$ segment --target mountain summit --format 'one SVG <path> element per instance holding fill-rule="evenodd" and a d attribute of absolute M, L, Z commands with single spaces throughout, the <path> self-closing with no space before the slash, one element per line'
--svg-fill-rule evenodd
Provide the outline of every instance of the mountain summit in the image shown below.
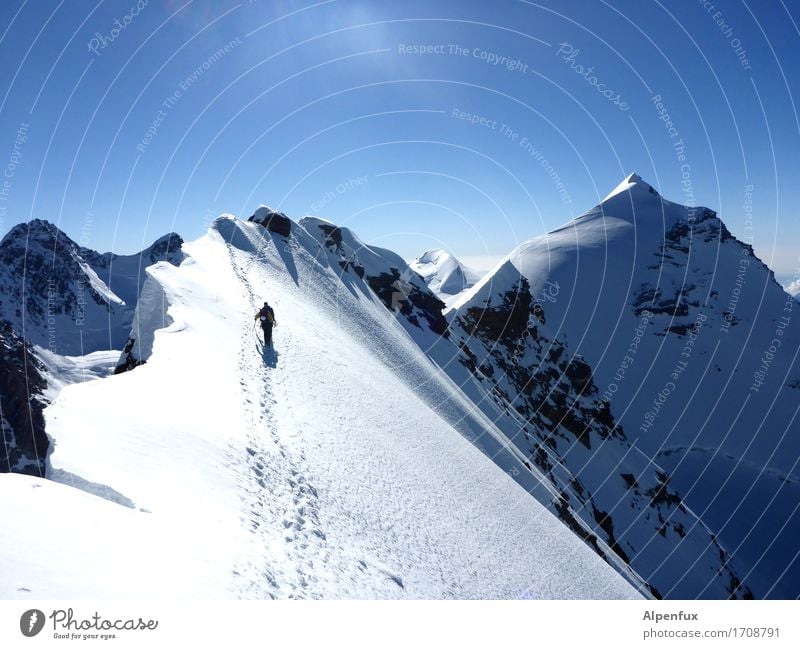
<path fill-rule="evenodd" d="M 616 196 L 625 193 L 629 193 L 632 200 L 639 200 L 647 195 L 651 195 L 660 198 L 660 194 L 650 185 L 645 182 L 638 174 L 632 173 L 622 181 L 607 195 L 603 201 L 605 203 Z"/>
<path fill-rule="evenodd" d="M 480 278 L 481 274 L 467 267 L 451 254 L 442 249 L 432 249 L 427 251 L 410 264 L 411 269 L 418 273 L 425 281 L 428 286 L 433 292 L 447 303 L 460 293 L 474 285 Z"/>

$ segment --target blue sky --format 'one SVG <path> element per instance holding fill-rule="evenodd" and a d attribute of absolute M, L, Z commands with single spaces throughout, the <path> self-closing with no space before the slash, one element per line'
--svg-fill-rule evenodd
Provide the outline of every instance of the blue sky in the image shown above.
<path fill-rule="evenodd" d="M 7 0 L 0 5 L 0 163 L 6 170 L 0 184 L 0 229 L 31 218 L 46 218 L 94 249 L 132 252 L 172 229 L 190 240 L 202 234 L 212 218 L 225 212 L 247 217 L 264 202 L 295 218 L 312 213 L 353 228 L 365 241 L 391 248 L 410 259 L 429 247 L 443 247 L 481 267 L 525 240 L 553 228 L 595 205 L 628 173 L 636 171 L 671 200 L 709 206 L 787 282 L 800 265 L 799 179 L 800 124 L 793 97 L 799 97 L 800 9 L 797 2 L 652 2 L 639 0 L 543 2 L 499 1 L 367 2 L 211 1 L 23 2 Z M 742 206 L 752 185 L 752 221 Z"/>

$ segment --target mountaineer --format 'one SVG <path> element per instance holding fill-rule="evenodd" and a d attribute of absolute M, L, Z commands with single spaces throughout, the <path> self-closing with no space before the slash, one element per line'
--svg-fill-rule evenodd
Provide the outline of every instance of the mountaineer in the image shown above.
<path fill-rule="evenodd" d="M 276 324 L 274 311 L 267 301 L 265 301 L 262 308 L 257 312 L 254 319 L 259 320 L 264 334 L 264 342 L 265 346 L 271 346 L 272 342 L 272 332 L 273 328 Z"/>

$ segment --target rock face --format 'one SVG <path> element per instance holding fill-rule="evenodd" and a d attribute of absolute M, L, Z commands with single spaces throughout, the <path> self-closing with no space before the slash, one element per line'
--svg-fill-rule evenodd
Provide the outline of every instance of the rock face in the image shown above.
<path fill-rule="evenodd" d="M 44 477 L 46 459 L 50 441 L 45 433 L 45 424 L 42 411 L 45 404 L 43 396 L 46 385 L 42 364 L 36 359 L 32 347 L 21 338 L 7 321 L 0 321 L 0 425 L 2 429 L 3 443 L 0 447 L 0 472 L 15 472 Z"/>
<path fill-rule="evenodd" d="M 445 363 L 449 352 L 440 344 L 430 351 L 439 366 L 448 367 L 450 376 L 462 385 L 468 382 L 463 370 L 467 371 L 480 407 L 493 416 L 510 440 L 525 453 L 532 470 L 537 470 L 554 488 L 550 505 L 562 521 L 603 556 L 597 544 L 598 538 L 645 580 L 655 597 L 690 597 L 706 588 L 709 597 L 751 598 L 751 590 L 742 583 L 742 573 L 713 534 L 686 506 L 682 497 L 670 483 L 670 476 L 633 447 L 621 426 L 616 421 L 607 402 L 602 400 L 590 365 L 542 324 L 547 309 L 535 302 L 527 279 L 519 275 L 515 284 L 494 293 L 487 302 L 479 298 L 465 303 L 451 316 L 451 339 L 458 348 L 457 363 Z"/>
<path fill-rule="evenodd" d="M 630 442 L 670 476 L 670 484 L 690 510 L 699 513 L 718 541 L 750 573 L 746 580 L 755 596 L 797 597 L 800 567 L 793 557 L 800 548 L 792 531 L 800 525 L 796 494 L 800 484 L 796 463 L 800 450 L 793 405 L 798 399 L 800 324 L 796 302 L 776 283 L 772 271 L 754 254 L 751 246 L 736 239 L 719 216 L 708 208 L 679 205 L 666 200 L 637 175 L 628 177 L 600 204 L 559 229 L 525 243 L 511 253 L 504 268 L 469 290 L 456 306 L 457 313 L 503 293 L 523 276 L 544 310 L 548 327 L 592 368 L 593 382 Z"/>
<path fill-rule="evenodd" d="M 112 294 L 81 255 L 79 246 L 47 221 L 35 220 L 27 224 L 20 224 L 11 229 L 0 243 L 0 283 L 2 287 L 0 315 L 11 323 L 19 334 L 29 341 L 58 353 L 76 355 L 94 350 L 102 338 L 103 328 L 132 315 L 120 299 Z"/>
<path fill-rule="evenodd" d="M 278 212 L 267 206 L 262 205 L 249 219 L 249 221 L 258 223 L 270 231 L 285 237 L 290 236 L 292 222 L 285 214 Z"/>
<path fill-rule="evenodd" d="M 331 264 L 341 269 L 343 281 L 352 273 L 366 284 L 390 312 L 402 315 L 408 323 L 420 330 L 431 331 L 440 336 L 449 336 L 447 322 L 443 315 L 445 304 L 427 286 L 424 280 L 401 258 L 393 252 L 378 247 L 365 245 L 349 228 L 341 228 L 321 219 L 308 217 L 301 220 L 300 224 L 317 242 L 319 252 L 329 258 Z"/>

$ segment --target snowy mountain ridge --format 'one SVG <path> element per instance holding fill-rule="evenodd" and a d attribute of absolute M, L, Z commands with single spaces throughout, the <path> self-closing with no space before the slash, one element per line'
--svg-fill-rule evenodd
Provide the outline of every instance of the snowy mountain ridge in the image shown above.
<path fill-rule="evenodd" d="M 799 456 L 787 435 L 792 409 L 762 405 L 777 392 L 791 405 L 795 360 L 785 356 L 763 376 L 763 391 L 746 398 L 761 403 L 771 428 L 709 402 L 686 414 L 696 389 L 741 395 L 750 389 L 753 375 L 736 375 L 751 333 L 760 341 L 777 325 L 785 300 L 771 273 L 711 210 L 671 204 L 633 173 L 596 207 L 553 232 L 523 244 L 473 286 L 445 294 L 440 288 L 461 265 L 448 255 L 434 252 L 411 265 L 389 250 L 365 244 L 351 230 L 312 216 L 296 221 L 264 205 L 246 222 L 225 214 L 197 241 L 183 245 L 180 259 L 150 265 L 115 377 L 66 387 L 44 414 L 54 447 L 47 460 L 48 477 L 92 495 L 47 487 L 55 504 L 78 507 L 88 519 L 103 519 L 114 502 L 121 531 L 143 524 L 150 538 L 165 534 L 174 540 L 157 566 L 139 566 L 133 590 L 146 594 L 177 591 L 156 568 L 185 579 L 186 591 L 210 596 L 281 597 L 598 597 L 735 598 L 797 596 L 793 560 L 799 545 L 785 530 L 800 494 L 791 461 Z M 276 309 L 275 349 L 260 347 L 252 315 L 265 298 Z M 92 592 L 116 593 L 101 572 L 125 541 L 112 535 L 92 567 Z M 18 501 L 31 504 L 36 483 L 3 480 Z M 26 588 L 24 560 L 8 587 Z M 760 303 L 744 298 L 741 287 L 761 286 Z M 654 399 L 668 382 L 674 386 L 649 419 Z M 747 425 L 763 437 L 765 449 L 746 439 Z M 734 339 L 739 358 L 725 352 L 721 338 Z M 75 532 L 69 546 L 97 549 Z M 32 590 L 53 592 L 46 575 Z M 747 259 L 746 284 L 737 279 L 742 259 Z M 689 348 L 688 363 L 676 373 L 676 361 Z M 786 342 L 795 340 L 796 328 L 783 327 Z M 14 549 L 0 543 L 0 563 Z M 730 297 L 738 286 L 740 299 L 732 311 Z M 787 382 L 768 381 L 785 371 Z"/>
<path fill-rule="evenodd" d="M 152 351 L 145 364 L 107 379 L 68 386 L 44 413 L 55 447 L 49 458 L 49 476 L 93 495 L 73 498 L 88 521 L 106 517 L 109 499 L 126 512 L 115 515 L 122 536 L 140 519 L 146 548 L 154 537 L 170 539 L 154 566 L 139 565 L 130 585 L 103 582 L 102 572 L 129 543 L 106 530 L 98 557 L 87 562 L 90 587 L 114 596 L 122 588 L 153 594 L 182 588 L 196 596 L 294 597 L 637 597 L 643 584 L 619 561 L 615 562 L 624 579 L 461 434 L 461 429 L 492 430 L 492 423 L 470 409 L 421 353 L 365 279 L 371 276 L 378 290 L 384 286 L 377 271 L 400 258 L 378 248 L 359 249 L 353 259 L 349 232 L 328 230 L 324 222 L 291 223 L 288 237 L 260 225 L 221 216 L 204 237 L 183 247 L 187 257 L 179 267 L 160 262 L 147 270 L 163 289 L 171 325 L 154 332 Z M 398 307 L 425 332 L 439 324 L 427 300 L 434 301 L 421 279 L 412 277 Z M 276 306 L 276 350 L 260 351 L 251 318 L 264 297 Z M 51 589 L 46 579 L 34 583 L 22 559 L 5 584 L 37 593 Z M 16 482 L 13 489 L 26 504 L 35 497 L 28 484 Z M 431 406 L 446 393 L 449 412 L 438 412 Z M 65 508 L 66 492 L 54 489 L 53 502 Z M 349 265 L 345 271 L 337 247 L 340 234 Z M 522 468 L 521 458 L 507 451 L 505 463 Z M 89 540 L 79 556 L 98 547 Z"/>

